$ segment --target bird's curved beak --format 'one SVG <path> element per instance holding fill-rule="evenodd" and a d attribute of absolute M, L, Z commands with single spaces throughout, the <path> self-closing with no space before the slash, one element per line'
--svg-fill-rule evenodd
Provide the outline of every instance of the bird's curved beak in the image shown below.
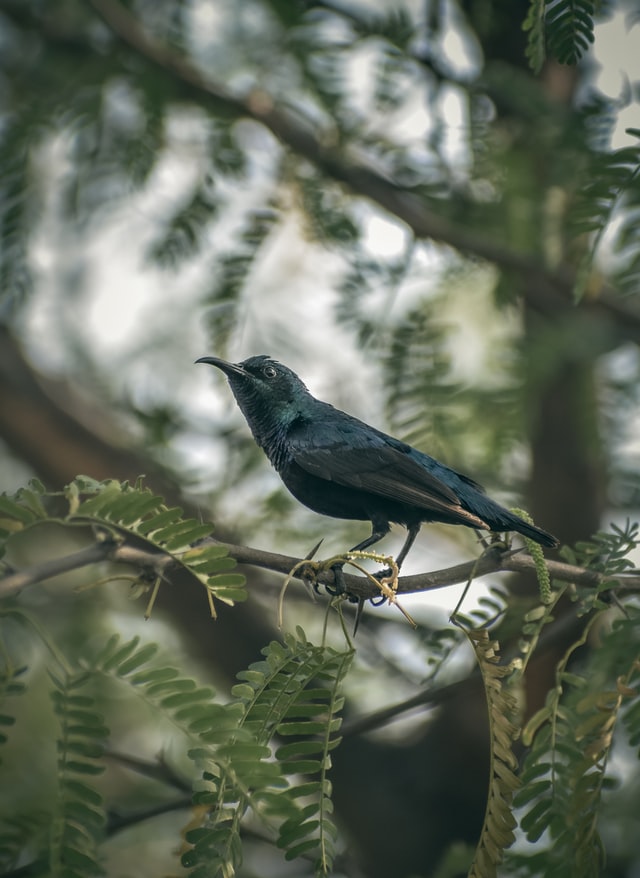
<path fill-rule="evenodd" d="M 214 357 L 201 357 L 195 361 L 196 364 L 201 363 L 205 363 L 217 367 L 226 374 L 230 376 L 235 375 L 246 377 L 247 374 L 243 367 L 237 364 L 231 363 L 220 358 Z"/>

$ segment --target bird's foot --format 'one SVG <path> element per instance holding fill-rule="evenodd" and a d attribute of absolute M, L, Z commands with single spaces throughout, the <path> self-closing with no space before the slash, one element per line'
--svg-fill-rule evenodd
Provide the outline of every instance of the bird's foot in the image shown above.
<path fill-rule="evenodd" d="M 337 597 L 348 594 L 344 577 L 343 568 L 346 559 L 338 561 L 333 558 L 328 561 L 313 561 L 309 558 L 305 558 L 295 569 L 295 573 L 319 596 L 323 590 L 332 597 Z M 333 576 L 333 584 L 321 581 L 321 574 L 331 572 Z"/>
<path fill-rule="evenodd" d="M 393 572 L 389 567 L 385 569 L 369 574 L 373 579 L 380 583 L 385 580 L 385 584 L 381 586 L 381 593 L 364 598 L 348 593 L 347 597 L 350 602 L 355 603 L 361 600 L 368 601 L 371 605 L 375 607 L 383 605 L 389 599 L 385 592 L 393 578 Z M 392 584 L 391 589 L 395 591 Z"/>
<path fill-rule="evenodd" d="M 407 611 L 401 606 L 397 599 L 399 568 L 398 564 L 392 556 L 382 557 L 379 556 L 374 559 L 390 565 L 390 566 L 372 574 L 367 571 L 364 571 L 369 579 L 376 583 L 380 591 L 380 595 L 376 595 L 368 599 L 374 606 L 378 606 L 388 601 L 389 604 L 395 605 L 402 614 L 415 630 L 417 624 Z"/>
<path fill-rule="evenodd" d="M 329 569 L 330 569 L 334 576 L 334 585 L 325 584 L 325 589 L 328 594 L 332 596 L 339 596 L 346 595 L 350 600 L 352 596 L 348 594 L 343 571 L 344 563 L 333 563 Z"/>
<path fill-rule="evenodd" d="M 325 561 L 313 561 L 313 556 L 317 550 L 319 543 L 304 560 L 299 562 L 290 573 L 284 587 L 285 588 L 292 576 L 296 575 L 303 579 L 317 594 L 321 594 L 321 587 L 332 597 L 343 598 L 357 605 L 354 634 L 358 626 L 364 604 L 367 600 L 374 606 L 379 606 L 388 601 L 399 609 L 412 626 L 416 628 L 416 624 L 409 614 L 400 606 L 397 600 L 398 575 L 399 571 L 398 565 L 392 557 L 367 552 L 352 550 L 344 557 L 336 556 Z M 349 591 L 346 584 L 343 569 L 347 562 L 367 577 L 371 583 L 375 583 L 380 593 L 366 597 Z M 389 565 L 375 573 L 369 572 L 357 562 L 361 559 L 371 560 Z M 321 582 L 321 575 L 330 571 L 333 575 L 333 583 Z"/>
<path fill-rule="evenodd" d="M 323 562 L 318 562 L 312 560 L 323 542 L 323 538 L 315 544 L 313 548 L 309 551 L 303 560 L 296 565 L 291 572 L 290 577 L 295 572 L 310 589 L 311 587 L 316 594 L 320 594 L 320 584 L 318 581 L 318 574 L 323 568 Z"/>

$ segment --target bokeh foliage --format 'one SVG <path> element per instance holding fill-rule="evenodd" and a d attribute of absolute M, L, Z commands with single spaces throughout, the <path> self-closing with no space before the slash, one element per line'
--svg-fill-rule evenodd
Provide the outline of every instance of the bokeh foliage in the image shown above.
<path fill-rule="evenodd" d="M 251 874 L 251 850 L 311 855 L 310 869 L 368 875 L 445 875 L 474 860 L 481 874 L 629 874 L 640 858 L 635 833 L 615 834 L 615 821 L 637 811 L 637 788 L 615 779 L 637 763 L 637 602 L 631 591 L 554 585 L 553 606 L 538 606 L 531 582 L 519 580 L 470 620 L 481 676 L 473 672 L 463 633 L 424 619 L 419 633 L 366 614 L 355 661 L 337 626 L 323 647 L 321 611 L 289 597 L 308 634 L 279 635 L 266 622 L 275 602 L 267 584 L 250 582 L 257 622 L 247 601 L 201 629 L 209 595 L 231 604 L 247 593 L 220 550 L 191 545 L 212 529 L 234 528 L 233 538 L 304 555 L 322 527 L 271 480 L 241 421 L 224 409 L 205 416 L 194 394 L 191 361 L 208 351 L 233 357 L 268 349 L 348 406 L 514 498 L 569 544 L 564 560 L 614 577 L 635 549 L 637 509 L 640 152 L 637 126 L 621 138 L 619 117 L 638 97 L 633 71 L 620 96 L 600 93 L 588 63 L 606 17 L 626 16 L 629 28 L 639 25 L 633 4 L 531 0 L 498 8 L 476 0 L 398 6 L 257 0 L 238 3 L 0 0 L 0 435 L 6 445 L 0 469 L 9 482 L 16 468 L 44 480 L 0 505 L 8 546 L 6 573 L 100 540 L 181 556 L 169 583 L 153 569 L 106 570 L 12 598 L 2 612 L 3 696 L 0 729 L 12 756 L 0 770 L 25 796 L 2 811 L 1 856 L 15 874 L 83 875 L 121 867 L 110 846 L 164 807 L 194 874 Z M 416 728 L 388 735 L 376 711 L 419 690 L 440 707 Z M 138 641 L 139 605 L 123 609 L 123 582 L 137 594 L 159 582 L 163 628 Z M 151 715 L 130 714 L 158 748 L 141 746 L 104 677 L 149 696 Z M 152 733 L 176 722 L 201 748 L 192 759 L 166 745 Z M 464 536 L 432 528 L 432 540 L 452 557 L 477 550 Z M 376 735 L 337 733 L 345 695 L 347 717 L 363 711 Z M 112 769 L 128 748 L 140 753 L 133 782 Z M 334 546 L 351 545 L 353 530 L 324 522 Z M 122 330 L 92 316 L 102 279 L 101 315 L 117 314 Z M 528 754 L 520 758 L 517 730 L 526 718 Z M 179 661 L 149 644 L 155 637 L 179 650 Z M 499 865 L 519 818 L 518 845 Z M 154 290 L 136 313 L 140 282 Z M 198 609 L 187 611 L 188 589 L 198 593 Z M 97 578 L 116 582 L 76 593 Z M 279 855 L 263 869 L 282 875 Z M 134 480 L 147 472 L 153 493 Z M 185 815 L 196 782 L 196 810 Z"/>

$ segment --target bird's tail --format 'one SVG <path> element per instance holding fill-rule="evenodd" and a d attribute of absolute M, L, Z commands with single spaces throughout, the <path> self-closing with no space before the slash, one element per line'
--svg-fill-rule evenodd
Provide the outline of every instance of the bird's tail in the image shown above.
<path fill-rule="evenodd" d="M 555 536 L 544 530 L 534 525 L 529 523 L 520 517 L 514 514 L 510 523 L 509 528 L 536 542 L 545 547 L 554 548 L 559 545 L 559 541 Z"/>

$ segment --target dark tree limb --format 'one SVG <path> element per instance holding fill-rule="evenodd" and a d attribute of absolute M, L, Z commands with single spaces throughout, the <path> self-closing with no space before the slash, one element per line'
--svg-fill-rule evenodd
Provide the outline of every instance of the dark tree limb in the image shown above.
<path fill-rule="evenodd" d="M 45 561 L 19 571 L 12 571 L 0 579 L 0 597 L 7 597 L 25 588 L 69 571 L 79 569 L 104 561 L 136 567 L 142 572 L 151 571 L 166 578 L 169 571 L 180 564 L 170 553 L 151 552 L 132 545 L 107 539 L 99 541 L 75 553 Z M 531 572 L 536 568 L 530 555 L 491 546 L 478 559 L 436 571 L 399 577 L 397 594 L 418 593 L 447 587 L 498 572 Z M 239 545 L 228 544 L 211 538 L 202 542 L 227 546 L 230 555 L 240 563 L 287 575 L 304 563 L 302 559 Z M 596 571 L 554 560 L 547 560 L 547 567 L 552 578 L 560 581 L 595 587 L 613 579 Z M 379 596 L 379 592 L 365 577 L 344 573 L 344 581 L 350 593 L 367 598 Z M 320 585 L 335 586 L 335 577 L 332 569 L 318 571 L 316 578 Z M 625 588 L 640 588 L 640 575 L 625 575 L 618 581 L 624 583 Z M 303 582 L 311 577 L 303 568 L 293 577 Z"/>

